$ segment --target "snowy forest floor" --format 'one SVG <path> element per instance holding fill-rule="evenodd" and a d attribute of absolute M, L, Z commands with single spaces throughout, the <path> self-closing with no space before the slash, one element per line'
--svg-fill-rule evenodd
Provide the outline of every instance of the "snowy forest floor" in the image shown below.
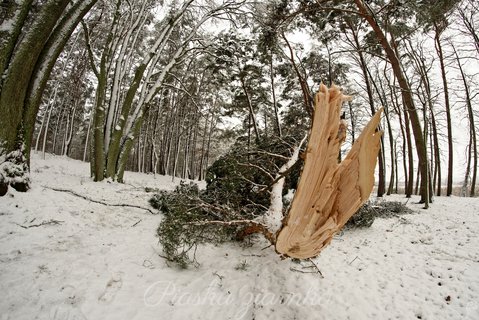
<path fill-rule="evenodd" d="M 437 197 L 429 210 L 422 210 L 415 197 L 407 203 L 417 213 L 396 218 L 377 219 L 371 228 L 341 232 L 314 262 L 322 274 L 310 264 L 283 260 L 260 239 L 245 247 L 235 244 L 201 247 L 195 254 L 201 266 L 184 270 L 168 267 L 162 257 L 155 231 L 162 217 L 140 208 L 109 206 L 89 201 L 69 193 L 52 189 L 69 190 L 89 198 L 111 204 L 126 204 L 149 208 L 147 201 L 151 196 L 144 188 L 173 189 L 177 182 L 168 177 L 126 172 L 126 184 L 104 182 L 96 184 L 89 179 L 89 164 L 62 157 L 47 156 L 46 161 L 34 155 L 32 161 L 32 189 L 26 193 L 11 191 L 0 199 L 0 319 L 63 319 L 141 319 L 373 319 L 479 319 L 479 199 Z M 403 196 L 393 196 L 386 200 L 407 201 Z"/>

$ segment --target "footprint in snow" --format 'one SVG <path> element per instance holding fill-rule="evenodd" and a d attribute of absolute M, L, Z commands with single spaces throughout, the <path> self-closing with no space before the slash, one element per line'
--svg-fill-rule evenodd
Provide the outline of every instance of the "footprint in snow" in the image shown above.
<path fill-rule="evenodd" d="M 69 305 L 58 305 L 60 306 L 56 306 L 50 311 L 50 315 L 49 319 L 54 320 L 74 319 L 77 320 L 87 320 L 86 316 L 80 310 Z"/>
<path fill-rule="evenodd" d="M 113 276 L 112 277 L 108 282 L 106 285 L 104 292 L 99 296 L 98 300 L 105 303 L 110 303 L 114 298 L 119 290 L 121 289 L 122 285 L 122 280 L 121 275 L 118 274 Z"/>

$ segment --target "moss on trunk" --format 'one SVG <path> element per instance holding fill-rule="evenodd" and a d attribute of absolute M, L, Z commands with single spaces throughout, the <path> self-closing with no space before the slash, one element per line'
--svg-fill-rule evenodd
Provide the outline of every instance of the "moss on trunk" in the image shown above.
<path fill-rule="evenodd" d="M 89 10 L 97 0 L 80 1 L 66 9 L 71 2 L 70 0 L 50 0 L 38 7 L 38 12 L 31 12 L 32 1 L 27 0 L 20 4 L 11 4 L 4 17 L 12 20 L 12 29 L 2 32 L 2 38 L 0 42 L 0 70 L 2 74 L 2 82 L 0 88 L 0 149 L 0 165 L 6 168 L 15 168 L 13 177 L 10 171 L 2 173 L 2 184 L 6 182 L 19 191 L 27 191 L 30 182 L 28 177 L 30 150 L 34 127 L 38 109 L 45 86 L 55 62 L 71 34 L 81 19 Z"/>

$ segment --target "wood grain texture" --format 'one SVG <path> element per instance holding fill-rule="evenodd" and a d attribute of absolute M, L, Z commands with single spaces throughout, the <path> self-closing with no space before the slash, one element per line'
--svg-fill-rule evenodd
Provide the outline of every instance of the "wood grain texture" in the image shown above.
<path fill-rule="evenodd" d="M 315 98 L 315 110 L 312 127 L 306 152 L 305 162 L 301 177 L 288 215 L 276 239 L 276 249 L 278 253 L 291 257 L 304 259 L 317 256 L 320 252 L 331 240 L 335 233 L 339 231 L 349 219 L 369 197 L 374 185 L 374 173 L 382 132 L 376 130 L 380 120 L 381 109 L 372 118 L 353 145 L 347 156 L 342 162 L 338 164 L 338 156 L 341 144 L 345 138 L 345 126 L 340 119 L 340 115 L 342 103 L 349 98 L 343 95 L 339 88 L 334 85 L 329 89 L 322 84 Z"/>

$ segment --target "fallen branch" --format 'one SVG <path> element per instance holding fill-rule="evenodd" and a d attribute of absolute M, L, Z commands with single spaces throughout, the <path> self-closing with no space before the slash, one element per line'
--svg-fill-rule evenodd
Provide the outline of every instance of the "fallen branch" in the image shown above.
<path fill-rule="evenodd" d="M 325 279 L 324 278 L 324 277 L 318 266 L 311 260 L 313 259 L 308 259 L 308 261 L 312 264 L 309 266 L 301 266 L 303 270 L 304 269 L 316 269 L 316 271 L 306 271 L 290 267 L 290 270 L 293 271 L 303 273 L 319 274 L 321 278 Z"/>
<path fill-rule="evenodd" d="M 134 227 L 139 224 L 142 220 L 141 218 L 140 220 L 136 222 L 136 223 L 131 226 L 132 227 Z"/>
<path fill-rule="evenodd" d="M 321 278 L 325 278 L 324 277 L 317 264 L 310 258 L 309 260 L 312 264 L 312 268 L 313 266 L 317 271 L 320 274 Z"/>
<path fill-rule="evenodd" d="M 290 271 L 298 272 L 302 273 L 313 274 L 313 273 L 315 274 L 318 272 L 312 271 L 305 271 L 293 268 L 294 267 L 290 267 Z"/>
<path fill-rule="evenodd" d="M 81 198 L 88 201 L 99 204 L 107 206 L 118 207 L 128 207 L 140 209 L 145 210 L 153 214 L 158 214 L 152 210 L 151 209 L 140 206 L 127 204 L 111 204 L 98 200 L 93 199 L 77 193 L 71 190 L 55 188 L 45 186 L 41 186 L 44 188 L 59 192 L 64 192 Z"/>
<path fill-rule="evenodd" d="M 357 255 L 352 261 L 347 264 L 350 265 L 359 257 Z"/>
<path fill-rule="evenodd" d="M 26 229 L 43 226 L 48 225 L 58 225 L 64 222 L 65 221 L 54 220 L 56 219 L 52 219 L 48 221 L 44 221 L 38 224 L 29 225 L 27 226 L 15 223 L 19 226 L 25 229 Z"/>

